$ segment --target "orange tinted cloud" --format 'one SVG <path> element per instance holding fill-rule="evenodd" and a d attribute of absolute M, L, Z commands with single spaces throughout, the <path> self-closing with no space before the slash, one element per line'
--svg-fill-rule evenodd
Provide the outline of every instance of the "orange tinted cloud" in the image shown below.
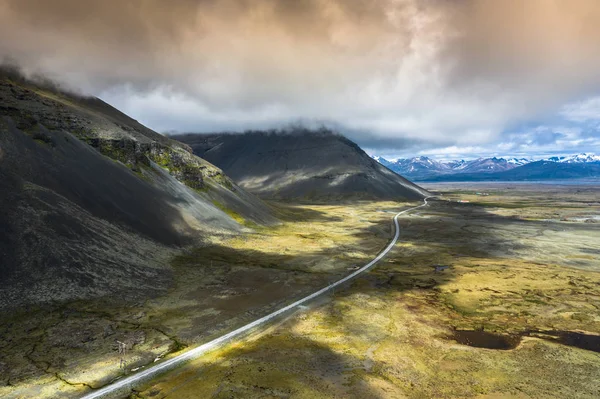
<path fill-rule="evenodd" d="M 0 5 L 0 55 L 14 59 L 27 70 L 45 73 L 71 87 L 107 97 L 159 129 L 204 130 L 262 125 L 298 118 L 329 120 L 382 139 L 424 139 L 442 143 L 485 142 L 496 138 L 506 126 L 554 112 L 567 102 L 595 94 L 600 90 L 600 53 L 595 49 L 600 41 L 600 2 L 596 0 L 471 0 L 170 0 L 101 0 L 4 0 Z"/>

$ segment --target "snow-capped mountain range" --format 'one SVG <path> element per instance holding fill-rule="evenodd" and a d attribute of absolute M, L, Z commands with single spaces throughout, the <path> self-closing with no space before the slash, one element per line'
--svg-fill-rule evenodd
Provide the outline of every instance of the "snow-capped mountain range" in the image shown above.
<path fill-rule="evenodd" d="M 387 160 L 381 157 L 372 157 L 376 160 L 390 169 L 411 179 L 421 180 L 443 175 L 476 174 L 491 174 L 508 171 L 517 168 L 532 164 L 541 165 L 550 163 L 575 165 L 580 164 L 598 164 L 600 167 L 600 156 L 590 153 L 582 153 L 569 156 L 552 157 L 538 160 L 523 158 L 480 158 L 473 160 L 456 160 L 443 162 L 432 159 L 425 156 L 421 156 L 408 159 L 400 159 L 393 161 Z M 535 169 L 531 167 L 527 169 Z"/>
<path fill-rule="evenodd" d="M 545 161 L 557 162 L 564 163 L 583 163 L 596 162 L 600 162 L 600 156 L 595 154 L 587 153 L 583 153 L 579 154 L 565 157 L 553 157 L 545 159 Z"/>

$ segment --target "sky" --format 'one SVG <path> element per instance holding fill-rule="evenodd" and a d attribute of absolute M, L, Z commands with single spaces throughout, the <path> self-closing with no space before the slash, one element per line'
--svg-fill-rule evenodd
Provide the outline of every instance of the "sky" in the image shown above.
<path fill-rule="evenodd" d="M 28 74 L 42 74 L 60 83 L 66 89 L 100 97 L 158 132 L 211 132 L 284 127 L 300 123 L 310 126 L 327 125 L 348 136 L 372 154 L 392 158 L 425 155 L 441 159 L 470 158 L 495 155 L 533 158 L 582 152 L 600 152 L 600 0 L 168 0 L 0 0 L 0 59 L 20 66 Z"/>

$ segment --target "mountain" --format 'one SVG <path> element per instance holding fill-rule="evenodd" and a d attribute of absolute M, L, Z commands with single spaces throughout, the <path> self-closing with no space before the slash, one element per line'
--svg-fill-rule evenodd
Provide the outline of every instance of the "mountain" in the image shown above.
<path fill-rule="evenodd" d="M 422 156 L 409 159 L 400 159 L 393 163 L 389 167 L 396 172 L 413 178 L 432 175 L 432 174 L 445 173 L 450 170 L 449 166 L 437 161 L 431 159 L 427 157 Z"/>
<path fill-rule="evenodd" d="M 465 173 L 444 175 L 440 175 L 424 179 L 424 181 L 436 182 L 451 181 L 517 181 L 538 180 L 561 179 L 595 179 L 600 178 L 600 162 L 597 161 L 576 163 L 572 162 L 558 162 L 543 160 L 529 163 L 506 171 L 494 173 Z"/>
<path fill-rule="evenodd" d="M 417 181 L 457 181 L 480 180 L 528 180 L 551 179 L 591 178 L 600 177 L 595 168 L 600 161 L 600 156 L 588 152 L 569 156 L 552 157 L 536 161 L 523 158 L 480 158 L 468 161 L 462 160 L 457 160 L 445 162 L 436 161 L 423 156 L 410 159 L 400 159 L 394 162 L 378 157 L 379 162 L 393 170 Z"/>
<path fill-rule="evenodd" d="M 509 160 L 502 158 L 492 157 L 494 158 L 480 158 L 466 162 L 463 166 L 458 169 L 463 173 L 491 173 L 504 171 L 512 169 L 528 162 L 525 160 L 518 160 L 514 158 Z"/>
<path fill-rule="evenodd" d="M 453 160 L 455 161 L 450 161 L 444 164 L 446 165 L 452 170 L 460 170 L 466 166 L 467 164 L 468 166 L 468 161 L 462 160 Z"/>
<path fill-rule="evenodd" d="M 237 185 L 218 168 L 191 153 L 190 148 L 149 129 L 100 100 L 67 93 L 45 82 L 29 82 L 13 70 L 3 69 L 0 73 L 0 308 L 65 300 L 110 297 L 125 300 L 166 289 L 169 281 L 168 259 L 177 248 L 203 240 L 213 234 L 231 234 L 244 229 L 244 221 L 265 224 L 278 222 L 263 202 Z"/>
<path fill-rule="evenodd" d="M 533 160 L 524 158 L 511 158 L 507 159 L 507 162 L 516 166 L 520 166 L 533 162 Z"/>
<path fill-rule="evenodd" d="M 314 131 L 300 128 L 295 130 L 283 131 L 251 132 L 239 134 L 214 134 L 210 135 L 188 134 L 174 137 L 192 148 L 195 154 L 220 167 L 242 187 L 263 198 L 294 199 L 355 198 L 411 200 L 423 198 L 428 192 L 388 169 L 368 156 L 363 150 L 350 140 L 325 129 Z"/>
<path fill-rule="evenodd" d="M 553 157 L 546 159 L 546 161 L 564 163 L 587 163 L 600 162 L 600 156 L 595 155 L 590 153 L 582 153 L 578 154 L 569 156 Z"/>
<path fill-rule="evenodd" d="M 378 157 L 378 161 L 394 171 L 411 179 L 424 179 L 439 175 L 458 173 L 492 173 L 511 169 L 529 162 L 529 160 L 512 158 L 511 159 L 497 158 L 479 158 L 471 161 L 459 160 L 444 162 L 434 160 L 424 156 L 407 159 L 399 159 L 393 162 L 380 157 Z"/>
<path fill-rule="evenodd" d="M 388 168 L 389 169 L 391 168 L 389 167 L 393 165 L 393 162 L 389 161 L 382 157 L 376 156 L 375 156 L 372 158 Z"/>

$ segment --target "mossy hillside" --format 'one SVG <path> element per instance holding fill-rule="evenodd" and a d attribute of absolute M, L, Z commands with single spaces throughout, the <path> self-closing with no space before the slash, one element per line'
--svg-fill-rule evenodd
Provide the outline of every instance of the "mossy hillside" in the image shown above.
<path fill-rule="evenodd" d="M 44 134 L 44 130 L 68 132 L 96 149 L 105 156 L 122 163 L 143 178 L 142 170 L 154 162 L 162 167 L 178 180 L 192 189 L 205 190 L 209 188 L 205 180 L 211 180 L 229 190 L 235 191 L 235 186 L 220 170 L 209 163 L 191 154 L 191 149 L 183 144 L 170 139 L 150 130 L 118 111 L 96 99 L 80 97 L 62 92 L 54 87 L 38 86 L 26 80 L 0 76 L 0 97 L 3 101 L 0 107 L 0 113 L 13 119 L 18 129 L 33 137 L 39 144 L 53 146 L 52 135 Z"/>
<path fill-rule="evenodd" d="M 85 141 L 104 155 L 122 163 L 134 171 L 139 173 L 142 169 L 151 167 L 150 162 L 156 163 L 179 181 L 189 187 L 196 190 L 206 190 L 211 187 L 206 182 L 207 178 L 230 190 L 234 191 L 234 184 L 219 169 L 179 148 L 165 146 L 159 143 L 142 143 L 130 140 L 117 140 L 94 138 L 86 138 Z"/>
<path fill-rule="evenodd" d="M 174 177 L 181 182 L 191 188 L 199 190 L 206 188 L 204 180 L 211 177 L 209 168 L 207 164 L 203 164 L 192 158 L 191 155 L 180 149 L 167 148 L 163 147 L 159 147 L 151 150 L 147 155 L 149 160 L 154 162 L 169 172 Z"/>
<path fill-rule="evenodd" d="M 185 150 L 177 147 L 173 147 L 157 146 L 152 148 L 147 154 L 148 159 L 154 162 L 166 170 L 179 181 L 196 190 L 207 190 L 211 188 L 207 181 L 208 180 L 212 181 L 221 186 L 231 191 L 235 192 L 235 188 L 231 180 L 219 169 L 201 159 L 196 157 Z"/>

